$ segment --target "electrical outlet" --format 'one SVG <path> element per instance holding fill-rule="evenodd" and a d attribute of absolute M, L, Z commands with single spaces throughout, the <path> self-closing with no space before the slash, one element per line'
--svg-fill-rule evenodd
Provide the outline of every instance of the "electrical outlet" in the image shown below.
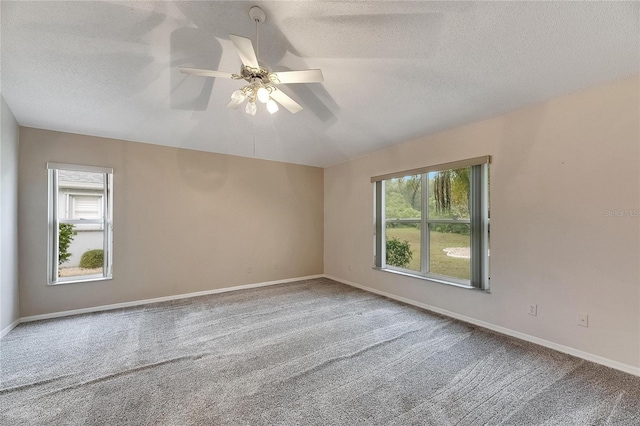
<path fill-rule="evenodd" d="M 588 314 L 584 313 L 578 313 L 577 316 L 577 325 L 580 326 L 584 327 L 588 327 Z"/>
<path fill-rule="evenodd" d="M 530 304 L 528 308 L 528 314 L 533 316 L 537 316 L 537 304 Z"/>
<path fill-rule="evenodd" d="M 274 269 L 277 269 L 275 270 L 279 269 L 279 264 L 277 263 L 274 264 Z"/>
<path fill-rule="evenodd" d="M 252 273 L 252 267 L 247 267 L 247 273 Z"/>

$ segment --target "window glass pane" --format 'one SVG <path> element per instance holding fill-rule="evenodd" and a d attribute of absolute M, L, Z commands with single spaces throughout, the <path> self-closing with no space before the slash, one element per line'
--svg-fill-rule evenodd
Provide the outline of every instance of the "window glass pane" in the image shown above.
<path fill-rule="evenodd" d="M 429 258 L 430 272 L 436 274 L 448 276 L 466 280 L 470 279 L 470 224 L 448 224 L 430 223 L 429 228 L 430 247 Z"/>
<path fill-rule="evenodd" d="M 401 178 L 392 179 L 385 181 L 385 215 L 387 220 L 394 219 L 416 219 L 419 223 L 421 216 L 421 175 L 409 176 Z"/>
<path fill-rule="evenodd" d="M 470 206 L 469 202 L 470 188 L 470 167 L 460 169 L 448 170 L 437 172 L 432 172 L 428 174 L 429 182 L 429 219 L 464 219 L 468 220 L 470 217 Z"/>
<path fill-rule="evenodd" d="M 387 265 L 420 271 L 420 232 L 422 189 L 422 175 L 412 175 L 400 178 L 396 178 L 385 181 L 385 201 Z"/>
<path fill-rule="evenodd" d="M 74 225 L 61 223 L 59 227 L 59 278 L 74 277 L 80 277 L 103 274 L 104 258 L 103 250 L 104 234 L 103 230 L 83 230 Z"/>
<path fill-rule="evenodd" d="M 60 219 L 102 219 L 102 196 L 105 185 L 105 175 L 102 173 L 80 171 L 58 170 L 58 215 Z"/>
<path fill-rule="evenodd" d="M 420 223 L 403 223 L 399 224 L 388 221 L 386 231 L 386 262 L 388 266 L 394 266 L 417 271 L 421 271 L 421 234 Z"/>

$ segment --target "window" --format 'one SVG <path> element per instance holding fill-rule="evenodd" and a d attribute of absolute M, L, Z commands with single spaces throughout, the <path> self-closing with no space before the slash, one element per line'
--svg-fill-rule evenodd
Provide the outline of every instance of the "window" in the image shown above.
<path fill-rule="evenodd" d="M 69 202 L 71 213 L 71 219 L 97 219 L 101 218 L 102 208 L 102 195 L 69 194 Z"/>
<path fill-rule="evenodd" d="M 370 180 L 374 183 L 375 197 L 375 267 L 385 270 L 471 288 L 489 290 L 489 219 L 488 196 L 489 177 L 488 173 L 490 157 L 486 156 L 462 161 L 375 177 Z"/>
<path fill-rule="evenodd" d="M 53 163 L 48 163 L 49 181 L 49 284 L 58 284 L 107 279 L 112 277 L 112 202 L 113 172 L 110 168 Z"/>
<path fill-rule="evenodd" d="M 83 221 L 80 223 L 75 223 L 74 230 L 76 231 L 103 230 L 103 221 L 92 223 L 86 223 L 86 219 L 95 219 L 97 220 L 102 218 L 103 204 L 103 193 L 102 183 L 95 183 L 97 187 L 92 190 L 86 190 L 82 193 L 72 186 L 76 183 L 66 181 L 68 173 L 59 172 L 59 199 L 64 199 L 64 204 L 60 204 L 60 208 L 64 207 L 65 209 L 62 217 L 66 219 L 77 219 Z"/>

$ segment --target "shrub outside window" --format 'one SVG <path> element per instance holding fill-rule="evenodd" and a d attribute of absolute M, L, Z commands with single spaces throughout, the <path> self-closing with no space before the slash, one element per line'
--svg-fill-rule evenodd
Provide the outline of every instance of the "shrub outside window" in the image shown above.
<path fill-rule="evenodd" d="M 471 288 L 489 289 L 488 261 L 489 253 L 488 164 L 491 158 L 487 156 L 446 164 L 426 167 L 372 178 L 375 191 L 375 267 L 381 269 Z"/>
<path fill-rule="evenodd" d="M 49 284 L 58 284 L 109 279 L 112 275 L 112 204 L 113 172 L 111 168 L 54 163 L 48 163 L 49 183 L 49 221 L 48 280 Z"/>

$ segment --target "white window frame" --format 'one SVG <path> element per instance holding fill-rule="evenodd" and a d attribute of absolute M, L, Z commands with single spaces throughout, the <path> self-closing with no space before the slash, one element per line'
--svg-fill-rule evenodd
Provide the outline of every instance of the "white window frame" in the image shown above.
<path fill-rule="evenodd" d="M 103 280 L 112 279 L 112 270 L 113 248 L 112 240 L 113 230 L 113 169 L 107 167 L 89 166 L 47 162 L 48 177 L 48 285 L 54 285 Z M 59 277 L 59 265 L 58 261 L 59 255 L 58 243 L 59 237 L 59 225 L 64 223 L 76 225 L 93 225 L 103 232 L 103 242 L 104 262 L 102 274 L 67 277 Z M 59 170 L 88 172 L 104 174 L 104 184 L 101 196 L 102 200 L 102 219 L 68 219 L 59 217 L 59 181 L 58 174 Z M 69 203 L 69 199 L 64 201 Z"/>
<path fill-rule="evenodd" d="M 489 251 L 488 242 L 489 228 L 488 201 L 489 169 L 490 157 L 486 156 L 444 164 L 431 166 L 373 177 L 371 181 L 374 185 L 374 239 L 375 243 L 374 252 L 374 268 L 381 270 L 471 289 L 489 290 Z M 386 250 L 385 181 L 390 179 L 417 175 L 421 175 L 421 219 L 410 220 L 410 222 L 420 223 L 421 239 L 421 248 L 420 271 L 402 268 L 386 264 Z M 470 272 L 469 280 L 429 272 L 429 249 L 430 245 L 429 236 L 429 225 L 432 223 L 468 224 L 470 228 L 470 243 L 471 249 Z M 428 201 L 429 197 L 428 173 L 456 169 L 470 167 L 470 219 L 429 219 Z"/>

